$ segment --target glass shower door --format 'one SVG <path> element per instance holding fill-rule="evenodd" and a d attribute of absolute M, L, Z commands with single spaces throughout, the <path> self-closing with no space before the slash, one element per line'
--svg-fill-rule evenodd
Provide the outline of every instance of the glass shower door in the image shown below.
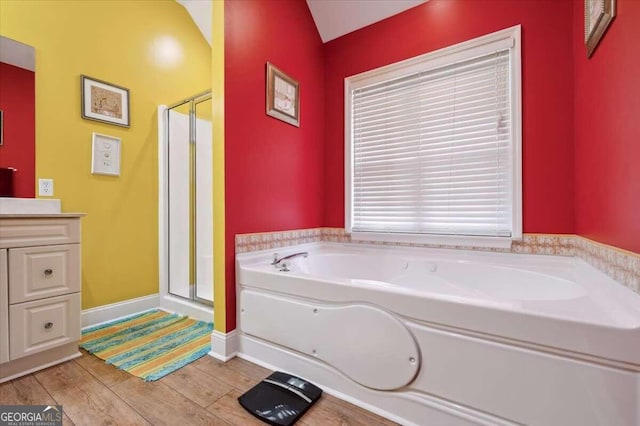
<path fill-rule="evenodd" d="M 195 254 L 196 260 L 194 298 L 199 301 L 213 302 L 213 205 L 212 201 L 213 187 L 212 174 L 213 170 L 212 159 L 213 152 L 212 147 L 212 101 L 210 95 L 208 98 L 194 102 L 195 116 L 195 123 L 193 127 L 195 134 L 195 180 L 196 184 L 195 191 Z"/>
<path fill-rule="evenodd" d="M 168 209 L 168 262 L 169 294 L 209 304 L 213 303 L 213 219 L 212 196 L 212 155 L 211 96 L 207 93 L 187 100 L 168 108 L 167 117 Z"/>

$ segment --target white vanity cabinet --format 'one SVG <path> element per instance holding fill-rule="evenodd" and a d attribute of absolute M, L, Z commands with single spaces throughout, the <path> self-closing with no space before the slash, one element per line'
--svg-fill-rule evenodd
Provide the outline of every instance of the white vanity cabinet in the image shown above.
<path fill-rule="evenodd" d="M 7 249 L 0 249 L 0 365 L 9 361 L 9 316 L 8 311 L 9 307 L 8 300 L 8 272 L 6 267 L 7 263 Z"/>
<path fill-rule="evenodd" d="M 49 214 L 45 215 L 0 215 L 0 382 L 79 356 L 78 343 L 80 336 L 81 283 L 80 214 Z"/>

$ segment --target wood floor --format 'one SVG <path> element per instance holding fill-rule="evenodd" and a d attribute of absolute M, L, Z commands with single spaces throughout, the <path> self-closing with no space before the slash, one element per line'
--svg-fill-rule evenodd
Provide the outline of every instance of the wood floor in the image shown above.
<path fill-rule="evenodd" d="M 206 356 L 155 382 L 146 382 L 105 363 L 101 360 L 82 351 L 82 357 L 14 380 L 0 385 L 0 405 L 58 404 L 63 406 L 65 425 L 172 425 L 181 426 L 204 425 L 264 425 L 240 407 L 236 398 L 272 372 L 237 357 L 225 364 Z M 394 425 L 394 423 L 325 393 L 320 400 L 297 424 L 308 426 L 357 425 Z"/>

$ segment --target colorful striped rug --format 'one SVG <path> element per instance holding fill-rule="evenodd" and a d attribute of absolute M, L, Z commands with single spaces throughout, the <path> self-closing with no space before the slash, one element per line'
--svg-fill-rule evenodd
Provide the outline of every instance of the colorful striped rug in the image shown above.
<path fill-rule="evenodd" d="M 80 344 L 81 348 L 115 366 L 147 381 L 157 380 L 189 363 L 202 357 L 210 351 L 210 341 L 213 324 L 158 310 L 153 310 L 83 330 Z"/>

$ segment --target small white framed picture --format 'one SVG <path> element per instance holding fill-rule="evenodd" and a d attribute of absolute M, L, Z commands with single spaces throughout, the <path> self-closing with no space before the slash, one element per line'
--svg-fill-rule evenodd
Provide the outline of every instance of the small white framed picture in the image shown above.
<path fill-rule="evenodd" d="M 114 176 L 120 176 L 120 158 L 121 160 L 120 138 L 110 136 L 97 133 L 93 133 L 92 138 L 92 162 L 91 173 L 94 174 Z"/>

